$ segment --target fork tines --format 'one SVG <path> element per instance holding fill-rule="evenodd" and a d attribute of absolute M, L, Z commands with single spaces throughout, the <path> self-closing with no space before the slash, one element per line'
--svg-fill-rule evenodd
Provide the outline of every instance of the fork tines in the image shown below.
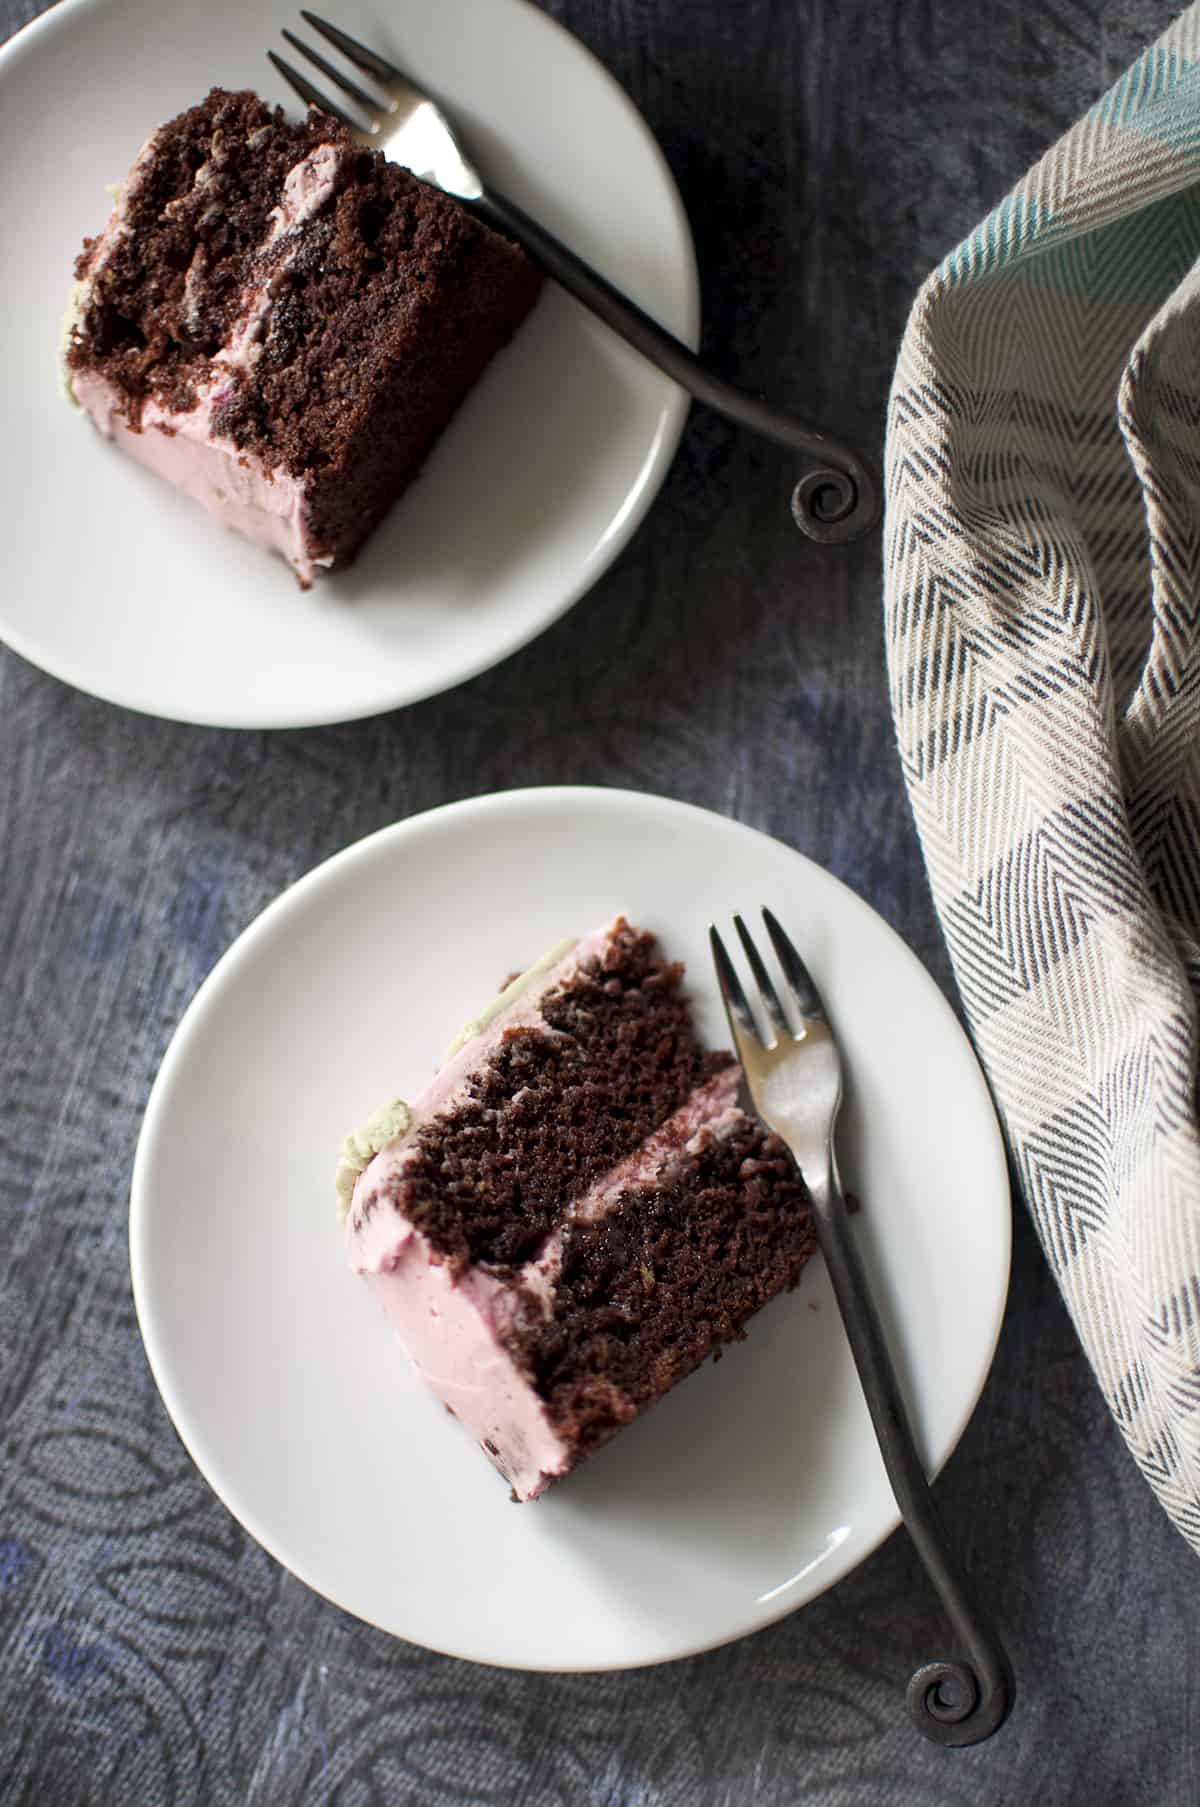
<path fill-rule="evenodd" d="M 797 1008 L 805 1019 L 826 1018 L 826 1012 L 818 990 L 806 965 L 774 915 L 768 908 L 762 907 L 763 920 L 779 963 L 788 982 Z"/>
<path fill-rule="evenodd" d="M 818 991 L 804 962 L 772 912 L 764 907 L 761 915 L 786 984 L 786 995 L 799 1018 L 798 1031 L 802 1035 L 807 1021 L 826 1016 Z M 740 914 L 733 917 L 734 925 L 760 997 L 771 1031 L 770 1047 L 798 1032 L 790 1026 L 775 984 Z M 738 1028 L 761 1044 L 762 1039 L 738 974 L 715 926 L 710 925 L 709 938 L 718 981 L 726 1007 Z"/>
<path fill-rule="evenodd" d="M 774 1039 L 778 1041 L 783 1036 L 791 1032 L 773 982 L 761 957 L 740 915 L 734 915 L 734 925 L 760 995 Z"/>
<path fill-rule="evenodd" d="M 341 72 L 325 57 L 305 44 L 303 40 L 287 28 L 282 28 L 281 35 L 291 46 L 304 56 L 322 73 L 369 114 L 379 111 L 382 105 L 377 98 L 369 94 L 349 77 Z M 286 68 L 281 58 L 272 58 L 280 69 Z"/>
<path fill-rule="evenodd" d="M 300 8 L 301 17 L 315 30 L 359 68 L 385 81 L 406 79 L 401 71 L 379 54 L 311 11 Z"/>
<path fill-rule="evenodd" d="M 757 1027 L 737 973 L 715 926 L 710 924 L 709 939 L 718 982 L 727 1011 L 736 1029 L 758 1041 Z"/>
<path fill-rule="evenodd" d="M 268 59 L 303 101 L 330 114 L 351 130 L 373 134 L 379 132 L 379 120 L 394 109 L 394 102 L 378 93 L 371 93 L 326 57 L 286 27 L 280 31 L 286 42 L 339 90 L 364 111 L 367 120 L 355 118 L 314 85 L 307 75 L 272 50 L 267 51 Z M 307 24 L 359 70 L 383 83 L 405 81 L 402 73 L 388 60 L 318 15 L 302 8 L 299 12 Z"/>
<path fill-rule="evenodd" d="M 372 134 L 378 132 L 379 126 L 373 118 L 367 123 L 354 118 L 314 86 L 302 73 L 271 49 L 266 52 L 268 59 L 282 77 L 306 104 L 332 116 L 351 131 Z"/>

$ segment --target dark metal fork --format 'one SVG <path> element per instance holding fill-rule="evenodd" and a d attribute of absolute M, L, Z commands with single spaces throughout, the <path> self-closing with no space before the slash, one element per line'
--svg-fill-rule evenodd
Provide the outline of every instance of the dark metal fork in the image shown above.
<path fill-rule="evenodd" d="M 267 58 L 304 101 L 341 121 L 356 137 L 462 201 L 480 218 L 517 241 L 552 278 L 697 400 L 724 417 L 806 457 L 811 465 L 791 490 L 791 512 L 796 523 L 810 538 L 825 543 L 843 543 L 862 536 L 878 519 L 878 489 L 865 464 L 854 452 L 823 432 L 777 412 L 712 375 L 689 348 L 674 337 L 512 201 L 483 182 L 435 101 L 387 59 L 312 12 L 300 9 L 307 24 L 372 81 L 379 92 L 370 92 L 288 29 L 282 37 L 360 111 L 357 116 L 321 91 L 308 77 L 271 50 Z"/>
<path fill-rule="evenodd" d="M 979 1743 L 997 1730 L 1009 1713 L 1015 1693 L 1012 1671 L 998 1636 L 972 1596 L 968 1578 L 951 1549 L 919 1457 L 896 1374 L 850 1224 L 838 1172 L 833 1136 L 842 1096 L 842 1066 L 833 1031 L 814 982 L 800 956 L 772 913 L 764 908 L 762 917 L 780 968 L 795 1021 L 793 1028 L 762 958 L 739 915 L 733 919 L 773 1038 L 763 1042 L 737 973 L 714 926 L 709 931 L 717 977 L 750 1094 L 760 1119 L 790 1147 L 811 1198 L 815 1225 L 891 1486 L 916 1550 L 941 1600 L 967 1659 L 933 1661 L 920 1666 L 908 1683 L 907 1704 L 918 1730 L 943 1746 Z"/>

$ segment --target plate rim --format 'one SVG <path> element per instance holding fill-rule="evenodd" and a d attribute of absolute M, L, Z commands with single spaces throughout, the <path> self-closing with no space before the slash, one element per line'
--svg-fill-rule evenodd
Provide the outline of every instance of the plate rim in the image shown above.
<path fill-rule="evenodd" d="M 133 700 L 117 685 L 99 688 L 76 669 L 69 644 L 49 660 L 36 645 L 36 637 L 0 618 L 0 641 L 36 669 L 88 696 L 147 718 L 212 729 L 275 732 L 330 726 L 371 719 L 452 691 L 519 654 L 562 619 L 600 581 L 624 551 L 652 508 L 670 471 L 690 415 L 691 397 L 676 384 L 665 387 L 662 413 L 639 470 L 591 556 L 536 623 L 505 637 L 497 650 L 483 652 L 455 666 L 454 676 L 403 685 L 404 662 L 393 654 L 397 693 L 381 701 L 377 696 L 349 707 L 274 714 L 269 721 L 246 709 L 198 711 L 176 707 L 165 713 L 148 699 Z M 631 95 L 595 51 L 559 20 L 528 0 L 487 0 L 492 7 L 516 9 L 567 45 L 607 90 L 639 150 L 657 170 L 664 197 L 680 239 L 679 275 L 682 281 L 685 323 L 678 336 L 693 351 L 699 348 L 702 318 L 700 277 L 694 237 L 676 177 L 653 130 Z M 57 0 L 0 44 L 0 97 L 7 81 L 20 78 L 11 68 L 43 35 L 69 30 L 75 15 L 106 9 L 119 13 L 128 0 Z M 69 286 L 69 272 L 64 265 L 63 294 Z M 48 400 L 55 390 L 47 381 Z"/>
<path fill-rule="evenodd" d="M 920 976 L 933 1006 L 955 1032 L 982 1106 L 990 1157 L 980 1171 L 994 1175 L 1005 1205 L 997 1211 L 1002 1243 L 1001 1278 L 983 1360 L 945 1444 L 930 1468 L 933 1482 L 956 1451 L 977 1408 L 993 1368 L 1011 1286 L 1013 1202 L 1005 1141 L 987 1078 L 971 1040 L 940 985 L 896 929 L 854 888 L 789 842 L 731 816 L 685 800 L 620 786 L 565 784 L 511 787 L 450 801 L 381 826 L 323 859 L 273 897 L 237 934 L 200 983 L 175 1026 L 148 1095 L 133 1160 L 129 1201 L 128 1241 L 132 1295 L 143 1347 L 164 1411 L 203 1481 L 222 1505 L 272 1559 L 322 1599 L 383 1634 L 451 1658 L 518 1673 L 583 1674 L 620 1673 L 699 1656 L 759 1632 L 802 1610 L 863 1565 L 903 1522 L 894 1499 L 877 1532 L 846 1566 L 821 1563 L 813 1573 L 817 1584 L 801 1599 L 784 1600 L 752 1625 L 701 1638 L 669 1654 L 603 1662 L 506 1661 L 445 1642 L 413 1638 L 339 1598 L 279 1554 L 273 1537 L 261 1531 L 258 1510 L 236 1510 L 197 1455 L 185 1414 L 177 1412 L 155 1337 L 144 1246 L 151 1205 L 147 1175 L 175 1070 L 187 1052 L 193 1031 L 239 967 L 272 931 L 276 919 L 386 843 L 403 840 L 424 825 L 498 808 L 577 802 L 661 809 L 723 824 L 764 841 L 812 867 L 876 920 L 902 959 Z"/>

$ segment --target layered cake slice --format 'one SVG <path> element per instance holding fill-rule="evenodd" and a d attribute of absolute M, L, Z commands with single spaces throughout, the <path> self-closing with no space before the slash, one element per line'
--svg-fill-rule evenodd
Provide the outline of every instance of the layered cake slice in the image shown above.
<path fill-rule="evenodd" d="M 285 556 L 306 588 L 318 567 L 347 563 L 421 467 L 437 438 L 492 358 L 529 312 L 540 287 L 540 275 L 520 249 L 473 219 L 459 203 L 356 143 L 340 125 L 316 111 L 298 125 L 250 94 L 218 91 L 154 132 L 137 156 L 102 233 L 84 244 L 64 338 L 64 375 L 69 392 L 107 439 L 206 506 L 220 521 Z"/>
<path fill-rule="evenodd" d="M 410 1106 L 396 1100 L 347 1141 L 337 1178 L 349 1258 L 373 1291 L 426 1382 L 472 1433 L 521 1501 L 536 1497 L 726 1343 L 742 1336 L 749 1317 L 776 1294 L 795 1285 L 816 1244 L 804 1188 L 788 1151 L 739 1102 L 740 1072 L 731 1056 L 701 1049 L 681 987 L 682 967 L 662 961 L 652 936 L 619 919 L 578 944 L 557 950 L 513 983 L 467 1031 L 425 1093 Z"/>

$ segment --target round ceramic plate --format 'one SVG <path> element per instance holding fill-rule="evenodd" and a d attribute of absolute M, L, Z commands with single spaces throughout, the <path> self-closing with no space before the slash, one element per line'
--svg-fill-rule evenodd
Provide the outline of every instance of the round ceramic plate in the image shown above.
<path fill-rule="evenodd" d="M 944 997 L 900 940 L 863 901 L 795 851 L 730 821 L 676 802 L 613 790 L 552 789 L 507 793 L 446 807 L 383 831 L 325 863 L 271 905 L 222 959 L 189 1008 L 154 1086 L 137 1155 L 131 1210 L 132 1271 L 139 1319 L 158 1386 L 186 1446 L 227 1507 L 276 1558 L 337 1604 L 392 1633 L 445 1652 L 501 1665 L 566 1670 L 633 1666 L 696 1652 L 762 1626 L 804 1603 L 854 1567 L 898 1520 L 822 1263 L 755 1319 L 748 1339 L 696 1373 L 541 1501 L 518 1507 L 471 1439 L 419 1383 L 344 1253 L 331 1177 L 343 1134 L 386 1098 L 420 1090 L 451 1037 L 514 968 L 623 911 L 685 961 L 703 1032 L 717 1046 L 728 1040 L 708 961 L 706 924 L 767 903 L 813 967 L 845 1049 L 850 1085 L 840 1144 L 846 1181 L 863 1200 L 856 1231 L 883 1304 L 930 1467 L 940 1467 L 964 1428 L 989 1369 L 1007 1291 L 1011 1213 L 1002 1144 L 981 1073 Z"/>
<path fill-rule="evenodd" d="M 297 11 L 283 0 L 207 0 L 200 6 L 161 6 L 157 0 L 65 0 L 0 51 L 0 326 L 5 350 L 7 468 L 1 503 L 6 576 L 0 595 L 0 637 L 43 669 L 109 700 L 161 716 L 222 726 L 287 727 L 353 719 L 436 693 L 492 665 L 539 633 L 594 582 L 630 537 L 664 478 L 686 416 L 684 396 L 553 286 L 459 412 L 422 473 L 352 568 L 301 592 L 286 565 L 216 526 L 201 509 L 107 447 L 59 394 L 55 352 L 74 261 L 84 236 L 101 229 L 110 204 L 103 185 L 120 180 L 151 127 L 203 97 L 210 86 L 253 87 L 267 99 L 297 106 L 264 57 Z M 486 174 L 680 336 L 695 344 L 699 295 L 689 230 L 672 177 L 640 116 L 600 64 L 563 29 L 522 0 L 346 0 L 336 14 L 343 27 L 407 67 L 446 101 Z"/>

